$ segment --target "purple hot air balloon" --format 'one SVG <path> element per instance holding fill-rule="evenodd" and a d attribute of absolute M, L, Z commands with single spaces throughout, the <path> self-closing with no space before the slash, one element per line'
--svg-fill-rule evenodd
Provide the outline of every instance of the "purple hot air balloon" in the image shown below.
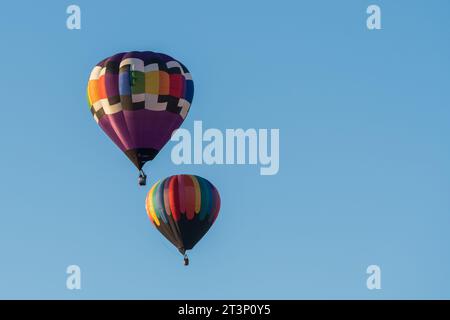
<path fill-rule="evenodd" d="M 173 131 L 179 128 L 186 117 L 193 99 L 194 87 L 191 75 L 188 70 L 182 63 L 167 55 L 148 51 L 142 52 L 135 51 L 116 54 L 103 60 L 96 65 L 91 72 L 88 84 L 88 100 L 90 108 L 95 120 L 102 129 L 127 156 L 140 172 L 139 185 L 145 185 L 146 176 L 142 169 L 147 161 L 153 160 L 170 138 Z"/>

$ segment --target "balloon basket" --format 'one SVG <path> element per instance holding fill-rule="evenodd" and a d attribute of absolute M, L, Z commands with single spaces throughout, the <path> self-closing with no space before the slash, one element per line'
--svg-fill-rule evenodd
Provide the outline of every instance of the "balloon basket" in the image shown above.
<path fill-rule="evenodd" d="M 138 180 L 139 186 L 145 186 L 146 184 L 147 177 L 143 171 L 140 171 L 140 174 Z"/>

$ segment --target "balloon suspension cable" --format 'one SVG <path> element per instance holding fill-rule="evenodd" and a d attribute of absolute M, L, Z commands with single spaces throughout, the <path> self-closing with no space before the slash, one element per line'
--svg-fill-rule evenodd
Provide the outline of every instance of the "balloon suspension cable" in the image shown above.
<path fill-rule="evenodd" d="M 184 254 L 184 265 L 187 266 L 189 265 L 189 259 L 187 254 Z"/>
<path fill-rule="evenodd" d="M 140 186 L 145 186 L 146 184 L 146 179 L 147 177 L 144 171 L 141 169 L 139 172 L 139 176 L 138 181 Z"/>

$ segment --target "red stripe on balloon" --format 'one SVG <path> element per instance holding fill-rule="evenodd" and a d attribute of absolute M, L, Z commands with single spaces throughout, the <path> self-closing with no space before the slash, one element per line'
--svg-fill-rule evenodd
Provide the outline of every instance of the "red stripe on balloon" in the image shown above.
<path fill-rule="evenodd" d="M 188 220 L 192 220 L 194 218 L 195 214 L 195 199 L 196 201 L 195 187 L 191 177 L 187 175 L 183 175 L 185 197 L 186 213 Z"/>
<path fill-rule="evenodd" d="M 179 202 L 179 198 L 178 193 L 179 195 L 178 186 L 178 180 L 176 176 L 174 176 L 170 178 L 169 187 L 169 199 L 171 212 L 175 221 L 178 221 L 180 218 Z"/>
<path fill-rule="evenodd" d="M 171 74 L 170 77 L 170 90 L 169 94 L 174 97 L 181 98 L 183 97 L 184 89 L 185 79 L 182 75 L 178 74 Z"/>
<path fill-rule="evenodd" d="M 181 214 L 185 214 L 186 212 L 186 208 L 185 189 L 185 182 L 182 174 L 175 177 L 178 181 L 178 198 L 179 212 L 180 210 Z"/>
<path fill-rule="evenodd" d="M 106 99 L 107 97 L 105 83 L 105 76 L 103 75 L 99 77 L 98 82 L 98 95 L 99 99 Z"/>

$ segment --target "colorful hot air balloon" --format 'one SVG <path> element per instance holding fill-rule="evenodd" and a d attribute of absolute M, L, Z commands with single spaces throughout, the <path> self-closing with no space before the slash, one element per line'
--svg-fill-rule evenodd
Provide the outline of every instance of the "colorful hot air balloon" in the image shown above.
<path fill-rule="evenodd" d="M 153 160 L 170 138 L 173 131 L 180 127 L 186 117 L 193 99 L 194 85 L 188 69 L 180 62 L 165 54 L 146 51 L 144 52 L 130 52 L 120 53 L 103 60 L 94 67 L 90 75 L 87 91 L 89 106 L 95 120 L 103 130 L 128 157 L 140 172 L 139 185 L 145 185 L 145 174 L 142 169 L 147 161 Z"/>
<path fill-rule="evenodd" d="M 207 180 L 201 177 L 193 175 L 176 175 L 167 178 L 154 184 L 148 193 L 146 200 L 146 211 L 152 223 L 173 245 L 177 247 L 181 254 L 185 255 L 185 265 L 189 264 L 186 254 L 186 250 L 192 249 L 211 227 L 218 215 L 220 207 L 220 197 L 216 188 Z"/>

